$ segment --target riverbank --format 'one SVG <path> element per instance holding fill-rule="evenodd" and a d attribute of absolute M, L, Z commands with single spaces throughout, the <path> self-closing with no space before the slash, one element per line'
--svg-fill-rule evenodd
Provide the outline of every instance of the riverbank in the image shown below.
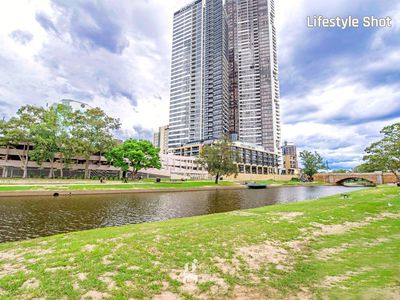
<path fill-rule="evenodd" d="M 25 182 L 22 180 L 17 180 L 6 183 L 0 183 L 0 197 L 43 196 L 55 196 L 91 195 L 114 194 L 121 194 L 155 192 L 204 191 L 231 189 L 242 189 L 246 188 L 242 182 L 232 181 L 220 181 L 218 185 L 209 180 L 192 181 L 163 181 L 159 183 L 147 180 L 129 183 L 109 182 L 99 184 L 98 181 L 85 181 L 80 183 L 79 181 L 68 181 L 56 180 Z M 322 185 L 321 183 L 305 183 L 289 181 L 277 181 L 270 180 L 266 181 L 257 181 L 257 183 L 270 185 L 270 187 L 287 185 L 294 186 L 303 185 L 307 186 Z"/>
<path fill-rule="evenodd" d="M 344 199 L 338 195 L 315 200 L 205 216 L 171 220 L 167 221 L 86 231 L 15 243 L 0 244 L 0 297 L 7 299 L 43 297 L 53 299 L 66 297 L 70 299 L 141 298 L 172 299 L 185 298 L 204 298 L 279 299 L 291 297 L 303 299 L 320 298 L 349 298 L 394 299 L 400 292 L 398 284 L 400 276 L 400 200 L 399 189 L 395 187 L 380 187 L 351 193 L 351 199 Z M 185 271 L 187 262 L 190 267 Z"/>

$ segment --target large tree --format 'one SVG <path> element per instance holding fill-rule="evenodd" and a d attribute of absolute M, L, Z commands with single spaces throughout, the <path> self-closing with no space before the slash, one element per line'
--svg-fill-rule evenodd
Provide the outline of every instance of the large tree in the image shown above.
<path fill-rule="evenodd" d="M 305 150 L 305 151 L 300 152 L 300 156 L 302 160 L 303 166 L 303 173 L 307 176 L 307 180 L 312 181 L 313 181 L 313 176 L 320 170 L 327 169 L 327 167 L 322 157 L 319 153 L 315 152 L 314 153 Z"/>
<path fill-rule="evenodd" d="M 90 176 L 89 171 L 89 165 L 90 157 L 100 152 L 106 152 L 112 148 L 115 144 L 112 133 L 112 131 L 120 128 L 120 124 L 119 120 L 107 116 L 104 111 L 99 108 L 93 108 L 83 111 L 76 111 L 70 131 L 73 150 L 76 155 L 82 156 L 85 160 L 85 177 L 87 180 Z"/>
<path fill-rule="evenodd" d="M 30 157 L 40 165 L 46 161 L 50 162 L 50 167 L 49 178 L 54 178 L 54 163 L 57 157 L 59 158 L 60 176 L 63 177 L 63 171 L 64 163 L 69 161 L 73 154 L 71 142 L 70 129 L 72 122 L 73 113 L 70 107 L 60 104 L 52 106 L 44 111 L 42 122 L 34 126 L 32 130 L 33 134 L 34 147 Z"/>
<path fill-rule="evenodd" d="M 230 140 L 226 135 L 223 138 L 217 141 L 210 145 L 205 145 L 200 153 L 200 157 L 199 161 L 203 166 L 207 168 L 209 173 L 215 177 L 215 184 L 218 184 L 219 180 L 221 176 L 228 176 L 233 175 L 237 176 L 238 172 L 237 159 L 237 153 L 233 149 L 232 144 Z"/>
<path fill-rule="evenodd" d="M 372 143 L 366 150 L 367 155 L 364 156 L 364 160 L 373 170 L 378 171 L 389 171 L 393 173 L 396 177 L 398 182 L 400 182 L 400 177 L 399 173 L 400 167 L 400 122 L 392 125 L 385 127 L 381 130 L 383 137 L 380 141 Z"/>
<path fill-rule="evenodd" d="M 138 172 L 143 169 L 153 168 L 160 169 L 161 167 L 160 158 L 159 153 L 160 149 L 155 147 L 148 141 L 144 140 L 140 140 L 128 139 L 122 144 L 115 147 L 110 151 L 106 155 L 107 160 L 114 166 L 119 168 L 123 171 L 124 177 L 129 170 L 132 170 L 132 178 L 136 177 Z"/>
<path fill-rule="evenodd" d="M 7 147 L 7 149 L 22 145 L 22 151 L 18 152 L 21 163 L 21 168 L 23 171 L 23 178 L 27 178 L 27 172 L 30 150 L 34 140 L 34 128 L 43 121 L 45 109 L 41 107 L 32 106 L 31 104 L 20 108 L 17 112 L 16 116 L 7 121 L 3 121 L 2 123 L 0 135 L 1 135 L 0 144 Z M 3 177 L 7 176 L 5 175 L 6 169 L 3 172 Z"/>

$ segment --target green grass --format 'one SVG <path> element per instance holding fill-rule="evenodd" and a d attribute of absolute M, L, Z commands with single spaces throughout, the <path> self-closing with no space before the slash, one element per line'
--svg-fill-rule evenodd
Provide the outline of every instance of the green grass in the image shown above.
<path fill-rule="evenodd" d="M 139 298 L 150 299 L 167 291 L 185 299 L 208 298 L 232 298 L 245 295 L 248 299 L 285 299 L 289 298 L 342 299 L 394 299 L 400 292 L 400 189 L 393 187 L 380 187 L 353 192 L 351 199 L 344 200 L 338 195 L 310 201 L 264 207 L 245 211 L 171 220 L 160 222 L 85 231 L 14 243 L 0 244 L 0 298 L 6 299 L 43 297 L 47 299 L 79 299 L 88 292 L 95 291 L 115 299 Z M 184 283 L 179 275 L 186 263 L 191 263 L 194 259 L 198 260 L 196 273 L 200 281 L 196 284 Z M 27 280 L 38 284 L 29 290 Z"/>
<path fill-rule="evenodd" d="M 131 189 L 174 188 L 197 188 L 206 187 L 227 186 L 231 186 L 236 185 L 230 181 L 222 181 L 216 186 L 213 181 L 208 181 L 204 180 L 204 181 L 166 182 L 157 183 L 145 181 L 146 182 L 128 183 L 123 183 L 91 184 L 62 184 L 64 183 L 56 184 L 43 184 L 21 185 L 0 186 L 0 193 L 3 192 L 45 190 L 53 191 L 60 190 L 80 190 L 123 189 Z"/>

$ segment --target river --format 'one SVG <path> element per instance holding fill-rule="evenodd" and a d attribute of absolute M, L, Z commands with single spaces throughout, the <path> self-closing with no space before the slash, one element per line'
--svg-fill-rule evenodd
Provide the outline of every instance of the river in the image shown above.
<path fill-rule="evenodd" d="M 16 197 L 0 199 L 0 242 L 16 241 L 69 232 L 98 228 L 157 221 L 175 218 L 209 214 L 264 206 L 313 199 L 360 189 L 359 187 L 326 186 L 299 187 L 276 187 L 263 190 L 229 190 L 185 192 L 145 193 L 129 194 L 61 197 L 56 198 L 48 197 Z"/>

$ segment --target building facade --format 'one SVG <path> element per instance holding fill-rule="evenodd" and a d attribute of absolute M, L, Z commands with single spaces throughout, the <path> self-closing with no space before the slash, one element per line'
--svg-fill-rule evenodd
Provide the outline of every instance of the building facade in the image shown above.
<path fill-rule="evenodd" d="M 267 150 L 281 155 L 281 128 L 278 73 L 277 50 L 274 2 L 273 0 L 227 0 L 227 8 L 230 14 L 228 18 L 233 26 L 230 30 L 230 65 L 232 90 L 231 97 L 231 107 L 237 107 L 239 113 L 231 115 L 239 119 L 231 122 L 236 122 L 239 141 L 262 146 Z M 235 82 L 237 82 L 237 93 Z"/>
<path fill-rule="evenodd" d="M 269 175 L 280 174 L 279 156 L 275 153 L 266 151 L 263 147 L 241 142 L 232 142 L 232 150 L 237 153 L 238 159 L 236 163 L 238 167 L 238 174 L 244 174 Z M 178 147 L 170 150 L 172 155 L 187 157 L 198 157 L 205 144 L 203 143 L 193 143 Z"/>
<path fill-rule="evenodd" d="M 156 147 L 160 148 L 160 154 L 167 154 L 168 152 L 169 129 L 169 124 L 165 126 L 159 127 L 158 131 L 153 134 L 153 145 Z"/>
<path fill-rule="evenodd" d="M 209 176 L 206 168 L 200 165 L 195 157 L 186 157 L 167 154 L 160 154 L 161 169 L 143 169 L 138 174 L 143 177 L 161 177 L 175 179 L 207 179 Z M 53 164 L 48 161 L 43 162 L 42 165 L 38 165 L 35 161 L 29 160 L 27 164 L 27 173 L 28 177 L 37 178 L 46 178 L 50 175 L 50 170 L 54 168 L 54 173 L 56 177 L 73 178 L 84 178 L 86 160 L 82 157 L 73 157 L 71 163 L 67 165 L 63 164 L 60 159 L 61 157 L 58 153 Z M 18 178 L 23 176 L 23 169 L 27 148 L 23 144 L 4 147 L 0 147 L 0 178 Z M 104 156 L 99 154 L 90 156 L 88 165 L 90 178 L 118 178 L 122 176 L 121 170 L 111 165 Z M 30 145 L 28 149 L 32 151 L 34 146 Z"/>
<path fill-rule="evenodd" d="M 186 145 L 206 143 L 218 139 L 221 135 L 229 133 L 233 140 L 257 147 L 262 147 L 266 152 L 273 153 L 278 156 L 279 164 L 282 165 L 281 140 L 281 124 L 278 71 L 274 0 L 226 0 L 224 5 L 222 0 L 197 0 L 174 13 L 171 84 L 169 149 L 181 148 Z"/>
<path fill-rule="evenodd" d="M 282 147 L 283 164 L 283 168 L 282 170 L 284 174 L 289 175 L 296 175 L 300 174 L 298 163 L 297 147 L 293 143 L 285 141 L 283 146 Z"/>
<path fill-rule="evenodd" d="M 229 97 L 227 44 L 226 35 L 227 29 L 226 16 L 222 0 L 197 0 L 177 11 L 174 15 L 171 75 L 169 148 L 174 148 L 195 141 L 217 139 L 229 131 Z"/>

